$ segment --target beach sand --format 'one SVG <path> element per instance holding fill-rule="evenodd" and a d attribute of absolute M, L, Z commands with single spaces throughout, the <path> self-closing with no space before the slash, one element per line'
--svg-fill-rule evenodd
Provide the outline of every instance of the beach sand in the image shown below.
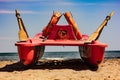
<path fill-rule="evenodd" d="M 71 60 L 40 60 L 37 65 L 29 67 L 22 66 L 20 62 L 14 61 L 0 61 L 0 80 L 120 80 L 120 59 L 105 59 L 101 65 L 97 68 L 89 67 L 83 63 L 80 59 L 73 59 Z"/>

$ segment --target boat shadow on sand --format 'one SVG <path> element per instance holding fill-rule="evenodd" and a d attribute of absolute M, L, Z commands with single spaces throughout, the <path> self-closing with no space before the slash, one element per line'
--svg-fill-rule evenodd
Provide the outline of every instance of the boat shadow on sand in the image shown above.
<path fill-rule="evenodd" d="M 86 65 L 85 63 L 82 63 L 84 62 L 80 59 L 70 59 L 66 60 L 39 60 L 37 64 L 35 65 L 28 66 L 24 66 L 19 62 L 18 62 L 4 66 L 5 67 L 0 68 L 0 73 L 2 71 L 3 72 L 7 72 L 20 71 L 24 71 L 30 69 L 34 69 L 32 70 L 37 69 L 43 69 L 41 70 L 47 69 L 51 70 L 56 69 L 72 69 L 77 71 L 84 70 L 90 70 L 95 71 L 99 68 L 95 66 Z"/>

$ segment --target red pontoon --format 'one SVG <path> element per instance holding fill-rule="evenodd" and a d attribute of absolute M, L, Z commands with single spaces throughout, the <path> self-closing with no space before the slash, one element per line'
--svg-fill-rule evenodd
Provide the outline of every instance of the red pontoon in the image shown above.
<path fill-rule="evenodd" d="M 51 18 L 50 22 L 48 24 L 43 30 L 41 33 L 37 33 L 33 38 L 29 38 L 29 37 L 26 30 L 22 20 L 18 11 L 16 9 L 16 16 L 18 21 L 19 27 L 19 39 L 20 41 L 14 44 L 17 46 L 18 50 L 19 57 L 22 64 L 26 65 L 30 65 L 35 63 L 37 62 L 39 58 L 41 58 L 44 53 L 45 47 L 46 46 L 78 46 L 80 54 L 81 57 L 84 62 L 91 65 L 98 66 L 104 59 L 104 51 L 106 46 L 107 48 L 107 44 L 102 43 L 98 41 L 98 39 L 104 27 L 110 19 L 114 12 L 111 12 L 106 18 L 96 31 L 90 36 L 86 35 L 82 35 L 79 30 L 76 23 L 75 22 L 72 17 L 70 12 L 65 12 L 67 13 L 62 14 L 58 12 L 54 12 L 52 17 Z M 57 23 L 62 15 L 64 15 L 66 20 L 67 20 L 68 24 L 69 25 L 57 25 Z"/>

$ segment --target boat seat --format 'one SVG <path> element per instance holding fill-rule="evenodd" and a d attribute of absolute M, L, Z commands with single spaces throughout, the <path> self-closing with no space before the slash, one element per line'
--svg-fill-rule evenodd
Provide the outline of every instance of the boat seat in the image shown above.
<path fill-rule="evenodd" d="M 68 40 L 76 40 L 76 38 L 75 34 L 71 25 L 53 25 L 50 31 L 50 33 L 48 37 L 48 39 L 60 40 L 58 39 L 62 40 L 60 39 L 65 40 L 63 39 Z"/>

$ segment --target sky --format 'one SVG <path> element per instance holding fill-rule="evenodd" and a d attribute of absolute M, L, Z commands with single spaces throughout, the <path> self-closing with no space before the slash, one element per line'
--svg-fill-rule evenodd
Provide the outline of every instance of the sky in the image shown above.
<path fill-rule="evenodd" d="M 53 11 L 58 11 L 62 13 L 69 11 L 71 12 L 73 17 L 77 24 L 82 34 L 84 34 L 91 35 L 103 21 L 108 14 L 112 11 L 116 12 L 115 13 L 111 19 L 105 27 L 99 39 L 100 42 L 107 43 L 108 45 L 109 46 L 105 49 L 108 50 L 120 50 L 120 46 L 119 48 L 120 42 L 120 36 L 119 38 L 120 32 L 120 0 L 0 0 L 0 52 L 17 52 L 17 49 L 15 45 L 14 45 L 18 39 L 18 33 L 19 29 L 16 17 L 15 16 L 15 9 L 18 9 L 21 14 L 23 21 L 28 33 L 31 38 L 34 37 L 35 34 L 41 32 L 43 28 L 47 25 L 53 13 Z M 63 50 L 70 51 L 68 50 L 74 51 L 79 49 L 76 47 L 58 47 L 52 46 L 54 47 L 46 47 L 46 51 L 50 51 Z M 57 24 L 67 24 L 66 19 L 65 21 L 64 15 Z"/>

